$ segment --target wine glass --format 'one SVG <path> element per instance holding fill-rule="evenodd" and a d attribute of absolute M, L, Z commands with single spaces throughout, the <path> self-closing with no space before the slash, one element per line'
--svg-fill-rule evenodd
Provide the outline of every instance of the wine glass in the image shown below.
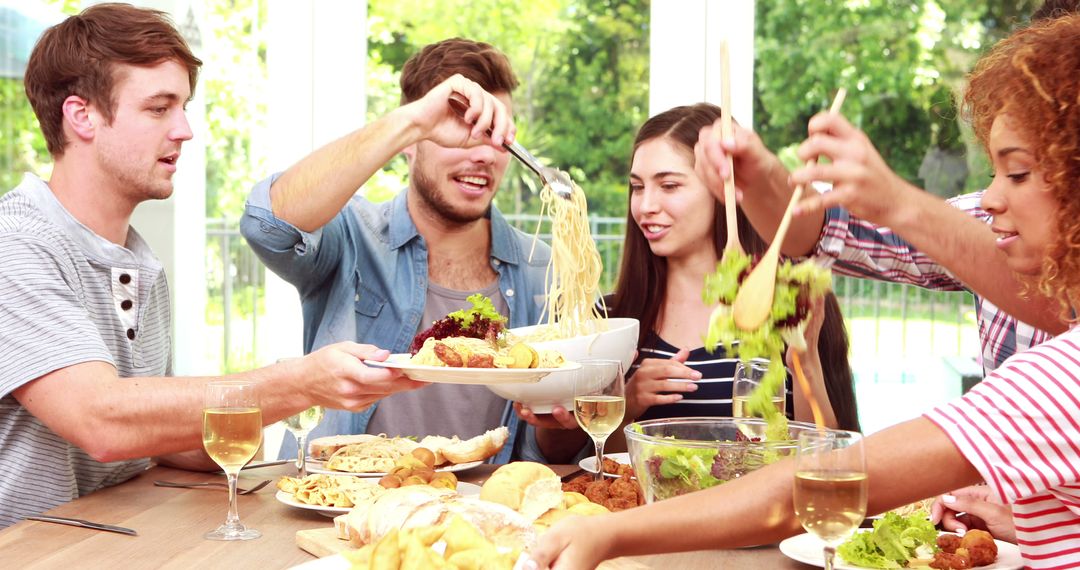
<path fill-rule="evenodd" d="M 207 383 L 204 398 L 203 423 L 203 444 L 207 453 L 223 470 L 227 476 L 229 495 L 229 510 L 225 523 L 203 536 L 212 540 L 247 540 L 261 537 L 260 531 L 247 528 L 240 522 L 236 506 L 236 490 L 238 473 L 243 466 L 252 459 L 261 444 L 263 424 L 255 384 L 243 381 L 216 381 Z"/>
<path fill-rule="evenodd" d="M 793 497 L 795 512 L 804 529 L 825 542 L 824 554 L 825 570 L 832 570 L 836 547 L 856 530 L 866 514 L 868 488 L 862 435 L 856 432 L 833 430 L 815 430 L 801 433 L 798 440 Z"/>
<path fill-rule="evenodd" d="M 622 423 L 625 410 L 625 380 L 621 361 L 596 359 L 580 361 L 581 367 L 573 377 L 574 397 L 574 414 L 578 424 L 593 439 L 596 456 L 596 471 L 594 479 L 598 480 L 603 478 L 603 448 L 606 440 Z"/>
<path fill-rule="evenodd" d="M 307 452 L 306 447 L 306 437 L 321 421 L 324 415 L 324 410 L 322 406 L 314 406 L 281 420 L 282 425 L 295 436 L 297 444 L 297 453 L 296 464 L 298 477 L 303 478 L 307 476 L 306 463 Z M 283 358 L 276 362 L 280 363 L 299 359 L 295 358 Z"/>
<path fill-rule="evenodd" d="M 732 416 L 737 417 L 756 417 L 756 415 L 749 412 L 747 405 L 751 394 L 760 384 L 764 378 L 770 363 L 768 359 L 754 359 L 747 362 L 740 361 L 736 364 L 732 392 Z M 771 400 L 781 414 L 786 414 L 786 389 L 782 384 L 779 391 L 771 396 Z"/>

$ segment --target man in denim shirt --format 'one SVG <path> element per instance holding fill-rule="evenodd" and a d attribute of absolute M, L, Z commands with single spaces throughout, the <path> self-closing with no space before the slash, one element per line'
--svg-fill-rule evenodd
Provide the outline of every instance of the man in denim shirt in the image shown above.
<path fill-rule="evenodd" d="M 490 45 L 456 38 L 429 45 L 407 62 L 401 76 L 402 106 L 373 123 L 319 149 L 287 170 L 255 185 L 241 221 L 241 231 L 267 266 L 299 290 L 303 307 L 305 352 L 344 339 L 374 344 L 395 353 L 406 352 L 413 336 L 451 311 L 470 306 L 465 297 L 478 292 L 488 296 L 513 327 L 535 324 L 540 319 L 550 248 L 541 242 L 530 257 L 532 237 L 511 227 L 491 203 L 510 158 L 501 145 L 514 137 L 510 94 L 518 83 L 505 56 Z M 508 402 L 481 386 L 433 384 L 405 398 L 388 397 L 360 414 L 331 410 L 312 436 L 354 433 L 382 433 L 405 436 L 452 435 L 469 438 L 501 424 L 511 428 L 511 440 L 495 460 L 503 463 L 512 456 L 542 460 Z M 409 187 L 389 203 L 375 204 L 353 194 L 396 153 L 404 152 L 409 162 Z M 447 103 L 452 92 L 469 100 L 464 122 Z M 290 439 L 282 446 L 282 457 L 289 457 L 297 449 Z"/>

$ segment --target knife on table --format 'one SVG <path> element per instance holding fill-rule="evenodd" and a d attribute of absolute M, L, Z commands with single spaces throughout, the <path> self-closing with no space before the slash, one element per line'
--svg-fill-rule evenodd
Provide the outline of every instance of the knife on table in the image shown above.
<path fill-rule="evenodd" d="M 81 519 L 40 515 L 35 516 L 26 516 L 23 520 L 29 520 L 62 524 L 97 530 L 112 532 L 134 536 L 138 536 L 135 530 L 123 527 L 93 522 Z"/>

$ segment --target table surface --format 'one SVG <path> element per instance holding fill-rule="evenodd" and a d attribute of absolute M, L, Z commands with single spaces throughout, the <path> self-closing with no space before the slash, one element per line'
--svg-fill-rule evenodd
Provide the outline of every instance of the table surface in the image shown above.
<path fill-rule="evenodd" d="M 125 483 L 102 490 L 49 511 L 50 515 L 84 519 L 136 529 L 138 537 L 34 521 L 24 521 L 0 531 L 0 558 L 5 568 L 199 568 L 288 568 L 314 559 L 295 544 L 295 533 L 300 530 L 333 527 L 331 519 L 316 512 L 287 506 L 276 500 L 273 483 L 254 494 L 237 497 L 241 522 L 262 532 L 260 539 L 238 542 L 205 541 L 203 534 L 222 523 L 227 509 L 227 494 L 220 488 L 185 489 L 154 487 L 154 479 L 184 482 L 224 481 L 224 477 L 157 466 Z M 636 557 L 632 561 L 654 568 L 813 569 L 786 557 L 774 545 L 747 549 L 705 551 Z M 240 487 L 251 486 L 262 480 L 295 473 L 295 468 L 288 465 L 245 470 L 241 474 Z M 457 474 L 462 481 L 482 483 L 496 466 L 484 465 Z M 576 470 L 578 466 L 552 466 L 561 476 Z"/>

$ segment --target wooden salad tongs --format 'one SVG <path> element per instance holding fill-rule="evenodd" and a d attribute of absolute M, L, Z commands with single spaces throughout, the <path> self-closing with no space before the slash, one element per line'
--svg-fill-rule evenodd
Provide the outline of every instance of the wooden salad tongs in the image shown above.
<path fill-rule="evenodd" d="M 739 254 L 745 254 L 740 242 L 738 232 L 733 158 L 726 154 L 729 168 L 727 176 L 724 181 L 724 196 L 727 236 L 726 243 L 723 255 L 727 256 L 730 251 Z M 721 43 L 720 51 L 721 65 L 721 129 L 719 134 L 714 133 L 714 137 L 720 140 L 729 140 L 733 138 L 733 127 L 731 109 L 729 44 L 725 38 Z"/>

